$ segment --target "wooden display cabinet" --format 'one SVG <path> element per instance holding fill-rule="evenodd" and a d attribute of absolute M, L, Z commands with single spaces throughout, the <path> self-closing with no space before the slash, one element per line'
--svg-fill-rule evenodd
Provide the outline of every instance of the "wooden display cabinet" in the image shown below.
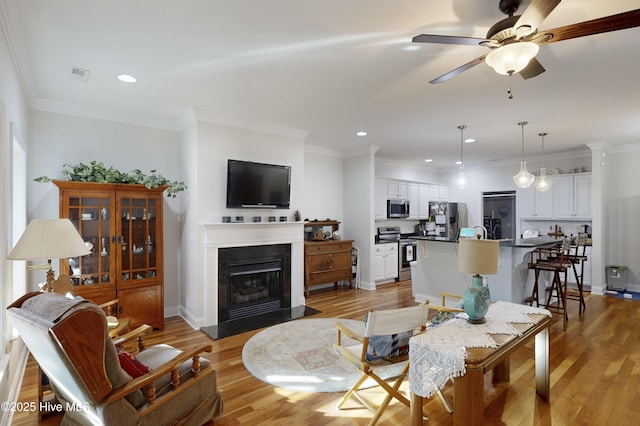
<path fill-rule="evenodd" d="M 144 185 L 126 184 L 111 184 L 63 181 L 53 181 L 60 188 L 60 217 L 70 219 L 91 249 L 91 253 L 86 256 L 60 260 L 60 273 L 70 275 L 74 286 L 74 294 L 91 300 L 99 304 L 118 298 L 117 317 L 129 317 L 131 328 L 145 323 L 161 329 L 164 325 L 163 270 L 163 247 L 162 194 L 166 187 L 147 189 Z"/>

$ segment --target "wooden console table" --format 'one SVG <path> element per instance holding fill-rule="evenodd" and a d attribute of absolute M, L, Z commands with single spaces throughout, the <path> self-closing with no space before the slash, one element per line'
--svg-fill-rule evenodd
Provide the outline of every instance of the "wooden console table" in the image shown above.
<path fill-rule="evenodd" d="M 493 369 L 493 382 L 508 382 L 510 378 L 510 354 L 525 345 L 530 339 L 535 337 L 535 369 L 536 393 L 542 397 L 544 401 L 549 401 L 550 383 L 549 352 L 549 333 L 550 317 L 546 315 L 529 314 L 529 317 L 536 323 L 509 323 L 522 334 L 518 335 L 498 334 L 489 334 L 499 346 L 495 348 L 475 347 L 466 349 L 466 356 L 464 362 L 466 371 L 464 375 L 454 378 L 453 425 L 484 425 L 484 374 Z M 423 425 L 423 397 L 415 393 L 412 388 L 411 397 L 411 425 Z"/>
<path fill-rule="evenodd" d="M 336 287 L 339 280 L 349 280 L 349 288 L 353 288 L 352 259 L 352 248 L 353 240 L 329 240 L 317 241 L 307 240 L 304 244 L 305 297 L 309 297 L 309 287 L 314 285 L 335 282 Z"/>

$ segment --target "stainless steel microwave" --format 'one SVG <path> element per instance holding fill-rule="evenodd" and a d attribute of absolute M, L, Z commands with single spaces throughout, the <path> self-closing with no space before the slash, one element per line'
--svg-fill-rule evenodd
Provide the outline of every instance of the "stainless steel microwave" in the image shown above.
<path fill-rule="evenodd" d="M 404 199 L 387 199 L 387 218 L 405 218 L 409 217 L 410 213 L 410 204 L 408 200 Z"/>

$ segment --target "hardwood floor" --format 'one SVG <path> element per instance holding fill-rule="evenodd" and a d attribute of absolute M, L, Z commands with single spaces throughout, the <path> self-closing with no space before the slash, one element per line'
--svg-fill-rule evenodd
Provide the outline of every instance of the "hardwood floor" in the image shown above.
<path fill-rule="evenodd" d="M 498 425 L 636 425 L 640 412 L 640 302 L 610 297 L 587 295 L 587 311 L 579 318 L 577 302 L 569 301 L 569 320 L 567 330 L 563 332 L 561 316 L 554 315 L 550 332 L 551 402 L 545 403 L 535 396 L 533 342 L 512 354 L 511 361 L 511 383 L 492 385 L 490 374 L 485 375 L 485 424 Z M 218 383 L 225 401 L 225 412 L 214 424 L 221 426 L 251 425 L 366 425 L 373 414 L 352 400 L 343 411 L 334 408 L 341 395 L 336 393 L 308 393 L 277 388 L 256 379 L 244 368 L 241 355 L 244 342 L 260 330 L 213 341 L 202 332 L 191 329 L 181 318 L 170 318 L 165 321 L 165 330 L 156 332 L 147 340 L 149 344 L 164 342 L 183 348 L 212 342 L 213 352 L 207 356 L 217 371 Z M 376 291 L 352 290 L 343 287 L 312 292 L 306 304 L 322 312 L 314 317 L 334 317 L 363 319 L 368 308 L 382 309 L 413 305 L 410 282 L 382 285 Z M 407 425 L 409 420 L 409 408 L 394 400 L 383 416 L 381 425 Z M 430 425 L 452 425 L 452 418 L 435 397 L 425 403 L 425 411 L 429 413 Z M 20 394 L 20 401 L 37 401 L 36 372 L 34 362 L 29 362 Z M 18 413 L 14 418 L 14 425 L 38 425 L 36 413 Z M 39 424 L 58 425 L 61 418 L 57 416 Z M 453 399 L 452 386 L 448 386 L 444 392 L 449 401 Z M 383 394 L 371 389 L 369 396 L 376 399 Z"/>

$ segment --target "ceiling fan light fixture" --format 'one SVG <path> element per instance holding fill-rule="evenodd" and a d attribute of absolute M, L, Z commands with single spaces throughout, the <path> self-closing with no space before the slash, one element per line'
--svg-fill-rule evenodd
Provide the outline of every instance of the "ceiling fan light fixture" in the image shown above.
<path fill-rule="evenodd" d="M 519 72 L 526 67 L 530 60 L 538 53 L 539 47 L 536 43 L 528 42 L 518 42 L 508 44 L 493 50 L 486 56 L 485 61 L 490 66 L 499 74 L 508 75 Z"/>

